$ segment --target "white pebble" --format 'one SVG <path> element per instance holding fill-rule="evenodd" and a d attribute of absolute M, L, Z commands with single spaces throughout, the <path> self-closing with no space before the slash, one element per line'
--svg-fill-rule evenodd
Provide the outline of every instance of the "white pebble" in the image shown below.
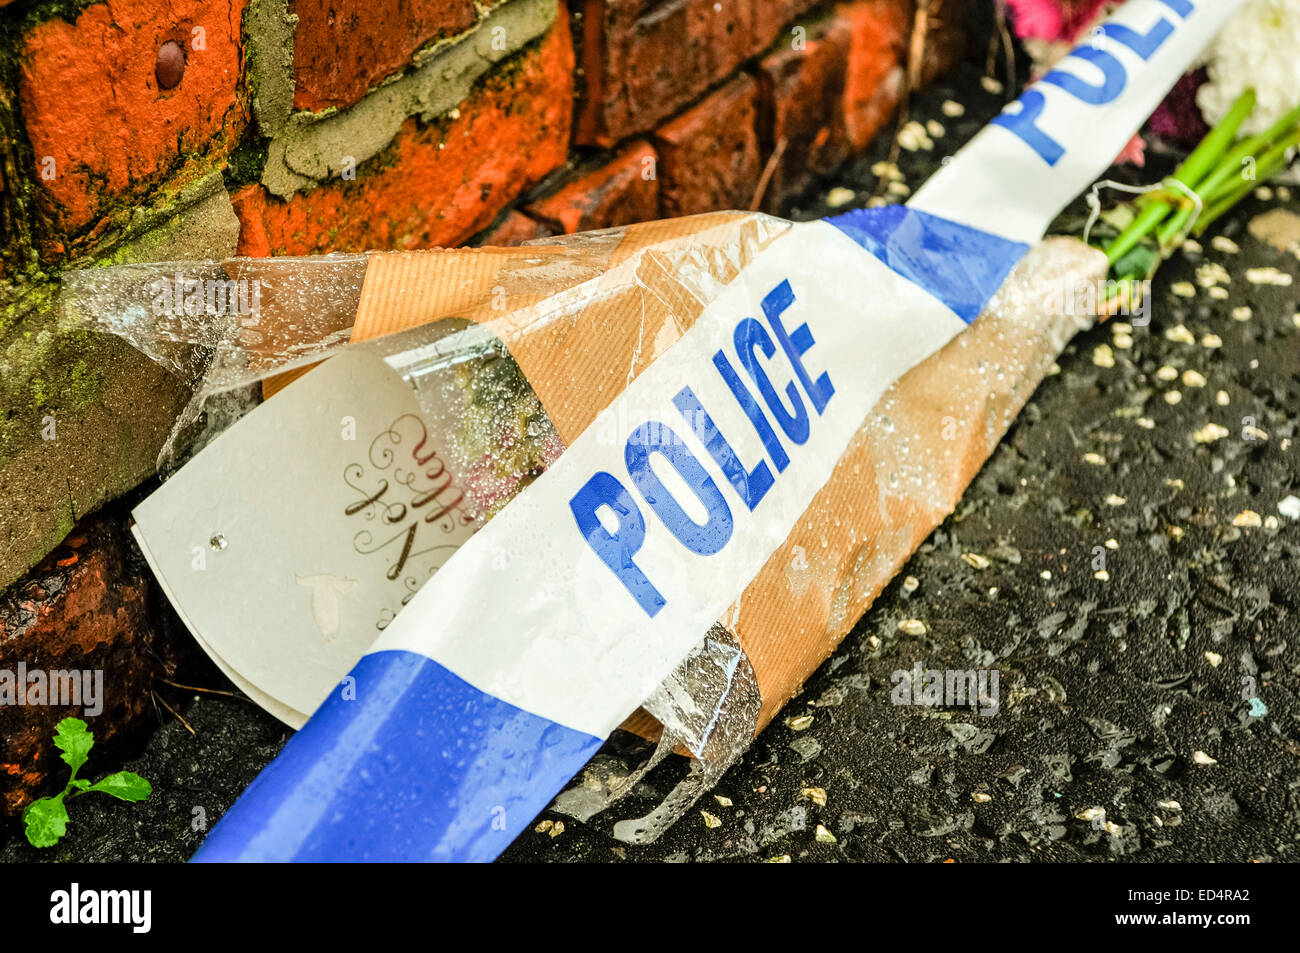
<path fill-rule="evenodd" d="M 1258 528 L 1262 526 L 1262 520 L 1259 514 L 1251 510 L 1244 510 L 1233 518 L 1232 525 L 1241 528 Z"/>
<path fill-rule="evenodd" d="M 910 152 L 933 149 L 934 145 L 923 126 L 918 122 L 914 120 L 905 124 L 898 134 L 898 143 L 904 149 Z"/>
<path fill-rule="evenodd" d="M 1293 278 L 1291 274 L 1281 271 L 1274 267 L 1249 268 L 1246 273 L 1247 280 L 1253 284 L 1283 287 L 1292 286 Z"/>
<path fill-rule="evenodd" d="M 856 197 L 856 193 L 851 189 L 844 187 L 834 187 L 828 193 L 826 199 L 828 207 L 833 208 L 839 208 L 854 201 Z"/>
<path fill-rule="evenodd" d="M 1208 288 L 1219 285 L 1231 284 L 1231 277 L 1228 271 L 1220 264 L 1216 262 L 1209 262 L 1199 267 L 1196 271 L 1197 283 L 1203 288 Z"/>
<path fill-rule="evenodd" d="M 1208 423 L 1192 435 L 1197 443 L 1207 444 L 1213 443 L 1228 436 L 1230 432 L 1224 427 L 1215 423 Z"/>

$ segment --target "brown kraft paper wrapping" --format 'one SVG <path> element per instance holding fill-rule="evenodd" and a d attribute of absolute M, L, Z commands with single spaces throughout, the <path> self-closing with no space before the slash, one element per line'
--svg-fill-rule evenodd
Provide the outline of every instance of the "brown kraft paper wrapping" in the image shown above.
<path fill-rule="evenodd" d="M 720 622 L 735 634 L 752 663 L 763 702 L 757 727 L 761 731 L 833 650 L 916 548 L 950 512 L 1071 336 L 1086 322 L 1066 312 L 1062 290 L 1105 279 L 1106 258 L 1073 239 L 1049 239 L 1030 251 L 975 323 L 900 378 L 881 398 L 794 529 Z M 362 341 L 453 315 L 486 324 L 502 339 L 530 382 L 566 445 L 574 440 L 619 392 L 692 325 L 719 286 L 731 281 L 789 223 L 756 213 L 714 213 L 593 233 L 579 244 L 383 253 L 371 256 L 351 340 Z M 623 726 L 653 738 L 659 731 L 654 719 L 641 710 Z M 528 307 L 559 295 L 566 304 L 558 312 L 549 300 L 545 318 L 529 319 Z"/>

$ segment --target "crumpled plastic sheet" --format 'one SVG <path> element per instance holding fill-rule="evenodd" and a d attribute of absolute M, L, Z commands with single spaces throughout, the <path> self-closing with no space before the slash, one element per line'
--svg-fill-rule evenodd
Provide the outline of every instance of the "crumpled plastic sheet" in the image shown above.
<path fill-rule="evenodd" d="M 350 343 L 370 254 L 338 254 L 317 257 L 148 263 L 82 270 L 65 274 L 60 302 L 63 326 L 115 334 L 186 383 L 193 393 L 158 455 L 158 471 L 164 479 L 263 400 L 263 382 L 309 368 Z M 519 475 L 542 470 L 562 449 L 554 428 L 499 337 L 482 324 L 451 316 L 416 328 L 351 345 L 377 351 L 415 390 L 428 425 L 447 439 L 453 480 L 481 489 L 468 508 L 480 525 L 527 484 Z M 673 751 L 693 753 L 690 774 L 647 817 L 619 822 L 615 836 L 631 842 L 653 842 L 740 758 L 754 736 L 761 702 L 753 671 L 734 635 L 718 624 L 646 702 L 645 708 L 664 728 L 650 761 L 596 798 L 558 808 L 585 819 L 611 806 Z M 601 276 L 624 236 L 621 228 L 541 240 L 551 254 L 533 259 L 524 254 L 501 269 L 496 288 L 515 293 L 571 287 Z M 697 275 L 683 284 L 702 305 L 722 288 L 716 274 L 737 269 L 731 249 L 682 246 L 672 252 L 643 253 L 645 268 Z M 507 477 L 494 483 L 480 471 L 484 433 L 503 443 L 495 452 L 511 460 Z M 621 294 L 626 287 L 593 288 L 577 305 L 590 305 L 593 296 Z M 755 215 L 775 230 L 787 225 L 779 220 Z M 466 302 L 465 311 L 483 307 L 484 301 Z"/>
<path fill-rule="evenodd" d="M 527 246 L 507 252 L 489 294 L 553 300 L 556 306 L 508 334 L 484 316 L 495 304 L 468 290 L 446 317 L 360 343 L 351 340 L 370 255 L 131 265 L 72 273 L 65 278 L 64 321 L 116 334 L 194 387 L 194 394 L 159 456 L 164 476 L 256 405 L 268 380 L 305 369 L 345 346 L 375 349 L 413 386 L 429 428 L 448 441 L 448 468 L 459 485 L 476 487 L 467 509 L 482 525 L 563 452 L 563 441 L 511 350 L 601 298 L 653 299 L 666 320 L 711 300 L 754 250 L 789 223 L 751 215 L 740 237 L 713 244 L 689 241 L 642 250 L 629 279 L 605 281 L 623 229 L 545 240 L 534 254 Z M 743 754 L 759 726 L 762 701 L 752 665 L 731 630 L 715 624 L 687 659 L 646 700 L 643 707 L 663 728 L 650 759 L 636 768 L 600 757 L 553 803 L 555 809 L 584 820 L 613 807 L 673 751 L 692 753 L 691 771 L 649 815 L 617 821 L 614 836 L 631 843 L 651 842 L 686 812 Z M 957 388 L 971 404 L 956 414 L 966 428 L 977 427 L 987 456 L 1071 336 L 1091 322 L 1091 316 L 1060 312 L 1048 296 L 1064 277 L 1088 274 L 1095 252 L 1059 239 L 1034 248 L 973 326 L 932 359 L 969 372 L 971 386 Z M 906 494 L 940 519 L 959 495 L 965 481 L 929 466 L 881 467 L 882 495 Z M 882 454 L 908 458 L 906 436 L 897 433 L 893 421 L 910 413 L 892 388 L 859 434 Z M 917 527 L 899 527 L 897 545 L 872 544 L 870 559 L 902 563 Z M 626 373 L 653 359 L 660 330 L 644 321 Z M 851 626 L 850 609 L 843 588 L 834 595 L 835 617 Z M 892 573 L 867 567 L 861 576 L 866 582 Z M 225 304 L 207 290 L 225 288 Z"/>
<path fill-rule="evenodd" d="M 167 262 L 93 268 L 65 273 L 60 298 L 61 320 L 66 327 L 115 333 L 191 387 L 192 396 L 159 454 L 158 469 L 165 477 L 260 401 L 255 385 L 270 376 L 317 362 L 348 342 L 367 265 L 368 255 L 329 255 L 321 257 Z"/>

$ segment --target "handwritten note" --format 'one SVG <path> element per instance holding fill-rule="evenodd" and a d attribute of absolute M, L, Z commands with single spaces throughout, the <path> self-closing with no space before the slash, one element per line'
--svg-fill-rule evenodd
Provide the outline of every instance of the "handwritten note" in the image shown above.
<path fill-rule="evenodd" d="M 295 727 L 300 726 L 421 586 L 478 527 L 447 465 L 445 452 L 422 419 L 413 390 L 379 356 L 346 350 L 294 383 L 222 434 L 135 510 L 135 535 L 158 579 L 193 635 L 228 676 L 268 711 Z"/>

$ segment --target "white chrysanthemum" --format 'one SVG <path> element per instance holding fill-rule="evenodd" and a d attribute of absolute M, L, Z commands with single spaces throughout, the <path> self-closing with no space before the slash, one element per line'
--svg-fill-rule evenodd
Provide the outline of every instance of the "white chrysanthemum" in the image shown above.
<path fill-rule="evenodd" d="M 1257 95 L 1257 109 L 1241 128 L 1247 135 L 1262 132 L 1300 102 L 1300 0 L 1250 0 L 1242 11 L 1224 29 L 1208 54 L 1209 81 L 1198 93 L 1198 105 L 1210 125 L 1218 124 L 1246 88 L 1255 88 Z"/>

